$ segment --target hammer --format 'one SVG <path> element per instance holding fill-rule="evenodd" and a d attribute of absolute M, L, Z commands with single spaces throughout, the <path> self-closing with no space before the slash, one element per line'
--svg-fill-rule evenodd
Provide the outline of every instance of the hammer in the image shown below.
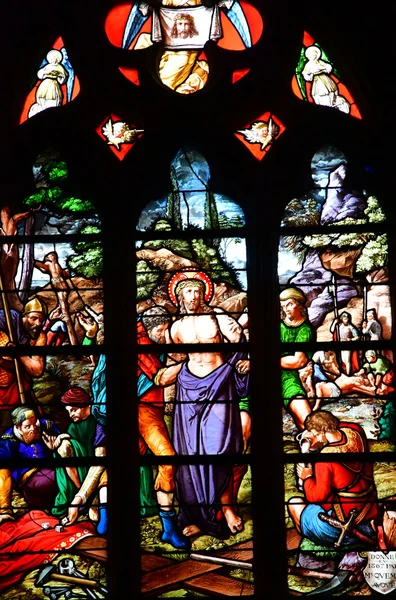
<path fill-rule="evenodd" d="M 333 517 L 328 516 L 326 513 L 319 513 L 319 518 L 323 521 L 341 530 L 338 540 L 334 544 L 334 548 L 339 548 L 344 538 L 349 531 L 353 536 L 370 545 L 374 546 L 378 545 L 376 541 L 363 534 L 356 529 L 352 525 L 358 513 L 357 509 L 352 509 L 348 520 L 345 524 Z"/>
<path fill-rule="evenodd" d="M 58 564 L 58 572 L 63 575 L 78 577 L 80 580 L 84 579 L 84 575 L 79 571 L 77 570 L 73 559 L 69 558 L 62 558 Z M 107 596 L 108 591 L 105 587 L 101 586 L 99 582 L 98 583 L 97 587 L 102 594 Z M 98 598 L 91 590 L 87 589 L 88 595 L 92 598 Z"/>
<path fill-rule="evenodd" d="M 36 580 L 35 585 L 37 587 L 42 587 L 49 581 L 53 580 L 73 584 L 74 587 L 89 587 L 99 589 L 101 585 L 96 581 L 91 579 L 83 578 L 67 575 L 60 574 L 55 571 L 56 567 L 53 565 L 48 565 L 41 570 Z"/>

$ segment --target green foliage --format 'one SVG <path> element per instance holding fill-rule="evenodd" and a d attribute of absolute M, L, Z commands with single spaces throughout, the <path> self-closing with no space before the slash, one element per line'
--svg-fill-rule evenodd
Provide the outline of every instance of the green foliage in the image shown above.
<path fill-rule="evenodd" d="M 385 406 L 384 410 L 378 422 L 380 428 L 380 432 L 377 439 L 384 439 L 392 441 L 396 441 L 396 399 L 390 399 Z"/>
<path fill-rule="evenodd" d="M 388 247 L 386 234 L 382 234 L 367 242 L 364 246 L 361 254 L 356 264 L 356 272 L 369 272 L 373 270 L 382 268 L 387 265 L 388 259 Z"/>
<path fill-rule="evenodd" d="M 364 234 L 356 233 L 347 233 L 343 234 L 317 234 L 310 236 L 303 236 L 303 244 L 308 247 L 322 249 L 329 247 L 343 248 L 358 247 L 368 242 L 368 240 L 375 236 L 375 234 L 362 233 Z"/>
<path fill-rule="evenodd" d="M 169 250 L 175 254 L 184 258 L 191 259 L 192 261 L 193 257 L 189 242 L 187 240 L 173 239 L 167 239 L 163 240 L 156 240 L 148 241 L 143 244 L 143 248 L 154 250 L 159 250 L 162 248 Z"/>
<path fill-rule="evenodd" d="M 193 260 L 199 264 L 200 268 L 206 272 L 211 277 L 213 281 L 220 282 L 226 282 L 235 287 L 239 287 L 239 283 L 233 268 L 221 259 L 217 248 L 211 246 L 201 239 L 193 239 L 191 241 L 193 254 Z"/>
<path fill-rule="evenodd" d="M 101 229 L 99 227 L 92 225 L 88 225 L 81 230 L 81 234 L 82 233 L 86 235 L 98 235 L 101 233 Z"/>
<path fill-rule="evenodd" d="M 227 216 L 224 211 L 219 213 L 218 220 L 218 227 L 222 229 L 241 228 L 245 226 L 244 221 L 240 215 L 234 214 L 230 217 Z"/>
<path fill-rule="evenodd" d="M 144 300 L 150 298 L 152 293 L 155 289 L 159 283 L 160 279 L 160 271 L 151 267 L 145 260 L 141 260 L 137 262 L 136 271 L 137 297 L 137 301 Z"/>
<path fill-rule="evenodd" d="M 302 72 L 307 61 L 306 57 L 305 56 L 305 47 L 302 47 L 300 54 L 299 60 L 296 69 L 296 76 L 299 87 L 304 100 L 308 100 L 307 96 L 306 91 L 305 81 L 302 75 Z"/>
<path fill-rule="evenodd" d="M 219 228 L 219 219 L 217 209 L 216 201 L 213 193 L 211 190 L 207 190 L 205 194 L 204 217 L 204 229 L 215 230 Z"/>
<path fill-rule="evenodd" d="M 98 279 L 102 277 L 103 271 L 103 254 L 101 242 L 87 239 L 72 244 L 75 254 L 69 257 L 67 261 L 68 267 L 77 275 L 90 279 Z M 100 234 L 100 229 L 95 226 L 87 226 L 81 230 L 81 234 Z"/>
<path fill-rule="evenodd" d="M 201 239 L 183 240 L 173 239 L 160 239 L 147 241 L 142 244 L 142 249 L 149 249 L 155 251 L 166 249 L 173 253 L 176 256 L 190 260 L 198 264 L 200 269 L 206 272 L 215 282 L 226 282 L 239 289 L 240 287 L 235 270 L 222 259 L 218 249 L 214 244 Z M 161 284 L 162 278 L 162 270 L 151 266 L 149 258 L 146 260 L 140 260 L 137 265 L 137 301 L 145 300 L 151 297 L 154 290 Z M 156 222 L 154 226 L 154 231 L 169 231 L 170 225 L 167 220 L 161 219 Z M 201 235 L 202 231 L 199 227 L 196 235 Z M 234 222 L 240 222 L 238 217 Z M 190 229 L 197 229 L 193 227 Z"/>
<path fill-rule="evenodd" d="M 364 211 L 368 218 L 369 222 L 375 223 L 380 222 L 384 222 L 386 219 L 381 207 L 380 206 L 377 197 L 373 196 L 369 196 L 367 200 L 367 207 Z"/>
<path fill-rule="evenodd" d="M 83 254 L 70 256 L 67 262 L 69 267 L 73 270 L 75 274 L 90 279 L 94 279 L 101 278 L 103 267 L 103 257 L 99 242 L 96 242 L 97 246 L 95 247 L 89 247 L 88 243 L 82 242 L 77 245 L 80 246 L 76 249 Z"/>
<path fill-rule="evenodd" d="M 300 241 L 301 245 L 308 248 L 323 249 L 330 247 L 337 249 L 345 249 L 362 247 L 362 251 L 356 263 L 356 273 L 365 273 L 382 268 L 387 265 L 388 259 L 388 246 L 386 233 L 380 235 L 373 233 L 348 233 L 344 234 L 329 234 L 306 236 Z"/>
<path fill-rule="evenodd" d="M 181 196 L 179 191 L 179 187 L 176 175 L 176 171 L 174 167 L 171 167 L 170 173 L 170 177 L 172 186 L 172 192 L 168 194 L 167 200 L 166 215 L 173 227 L 174 228 L 181 230 L 182 228 L 181 205 L 180 207 L 181 200 Z"/>
<path fill-rule="evenodd" d="M 42 205 L 43 207 L 55 209 L 59 211 L 82 212 L 94 209 L 94 205 L 90 201 L 77 198 L 73 196 L 69 196 L 62 185 L 67 180 L 68 174 L 67 164 L 65 162 L 55 158 L 46 159 L 45 154 L 37 160 L 41 166 L 39 179 L 36 185 L 38 191 L 24 200 L 25 205 L 33 208 Z"/>
<path fill-rule="evenodd" d="M 314 226 L 319 224 L 320 214 L 320 210 L 317 202 L 312 198 L 305 200 L 295 198 L 288 203 L 285 210 L 284 224 L 288 226 Z"/>
<path fill-rule="evenodd" d="M 302 262 L 308 249 L 323 250 L 330 247 L 335 250 L 340 249 L 363 248 L 356 264 L 356 273 L 366 273 L 376 269 L 383 268 L 388 262 L 388 246 L 385 234 L 367 233 L 334 233 L 328 234 L 324 233 L 307 236 L 286 236 L 284 242 L 285 248 L 291 252 Z M 319 223 L 320 214 L 316 202 L 312 199 L 305 201 L 294 199 L 286 206 L 285 224 L 294 226 L 315 225 Z M 385 217 L 376 197 L 371 195 L 367 200 L 367 205 L 365 211 L 366 219 L 356 219 L 348 217 L 333 224 L 337 226 L 360 225 L 371 223 L 383 222 Z"/>
<path fill-rule="evenodd" d="M 68 175 L 68 170 L 67 165 L 64 161 L 60 161 L 50 160 L 43 168 L 44 173 L 48 174 L 48 179 L 54 183 L 54 184 L 62 181 L 66 180 Z"/>
<path fill-rule="evenodd" d="M 233 215 L 229 218 L 224 212 L 220 212 L 218 222 L 221 229 L 239 228 L 244 227 L 245 223 L 240 215 Z M 219 241 L 219 248 L 222 258 L 226 260 L 228 248 L 232 242 L 238 244 L 242 242 L 241 238 L 230 237 L 228 238 L 221 238 Z"/>

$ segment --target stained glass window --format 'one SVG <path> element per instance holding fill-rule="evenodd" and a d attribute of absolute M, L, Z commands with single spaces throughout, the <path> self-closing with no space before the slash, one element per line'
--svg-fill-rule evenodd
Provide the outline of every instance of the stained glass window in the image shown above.
<path fill-rule="evenodd" d="M 393 236 L 393 109 L 390 79 L 392 20 L 378 3 L 367 11 L 345 2 L 339 10 L 320 11 L 314 5 L 249 1 L 168 0 L 141 2 L 44 2 L 38 7 L 16 0 L 4 3 L 2 69 L 2 159 L 0 163 L 0 346 L 0 596 L 5 599 L 71 598 L 222 597 L 289 598 L 296 595 L 377 595 L 395 588 L 395 419 L 393 379 L 394 334 L 392 320 L 395 247 Z M 320 484 L 333 473 L 340 477 L 340 494 L 322 500 Z M 283 306 L 282 341 L 279 335 L 279 307 Z"/>
<path fill-rule="evenodd" d="M 394 359 L 391 345 L 392 323 L 387 222 L 379 198 L 360 189 L 348 189 L 345 185 L 348 166 L 347 157 L 337 148 L 327 145 L 317 151 L 311 160 L 312 190 L 288 203 L 282 222 L 278 258 L 278 274 L 280 289 L 281 388 L 283 401 L 283 438 L 285 457 L 285 508 L 289 557 L 289 588 L 290 592 L 345 593 L 366 594 L 368 585 L 373 590 L 377 590 L 379 573 L 374 564 L 380 553 L 374 551 L 388 549 L 393 534 L 388 511 L 396 490 L 394 463 L 386 462 L 395 450 L 394 409 Z"/>
<path fill-rule="evenodd" d="M 235 202 L 211 189 L 209 165 L 202 155 L 192 149 L 178 151 L 170 167 L 171 191 L 163 198 L 149 203 L 140 215 L 138 229 L 145 237 L 137 243 L 137 339 L 139 344 L 137 391 L 139 402 L 139 450 L 142 457 L 141 474 L 141 513 L 142 591 L 158 597 L 169 588 L 170 580 L 179 595 L 190 591 L 220 593 L 224 575 L 212 573 L 225 565 L 239 569 L 239 577 L 227 579 L 236 595 L 245 589 L 253 593 L 252 563 L 253 549 L 253 529 L 251 508 L 250 433 L 250 359 L 249 354 L 247 266 L 243 211 Z M 152 561 L 153 551 L 160 562 Z M 167 465 L 167 459 L 179 459 Z"/>
<path fill-rule="evenodd" d="M 74 196 L 68 184 L 68 166 L 57 151 L 50 149 L 40 153 L 32 166 L 32 193 L 1 207 L 0 307 L 0 462 L 0 518 L 2 554 L 0 589 L 10 598 L 22 589 L 24 594 L 35 588 L 48 596 L 59 594 L 53 584 L 87 577 L 87 589 L 96 589 L 106 594 L 107 469 L 106 464 L 106 359 L 101 347 L 104 343 L 104 314 L 101 227 L 101 220 L 93 200 Z M 95 573 L 92 578 L 86 569 L 86 559 Z"/>

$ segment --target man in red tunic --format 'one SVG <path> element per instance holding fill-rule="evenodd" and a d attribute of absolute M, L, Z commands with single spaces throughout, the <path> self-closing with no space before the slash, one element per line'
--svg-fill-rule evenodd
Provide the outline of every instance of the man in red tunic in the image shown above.
<path fill-rule="evenodd" d="M 179 371 L 183 363 L 177 364 L 173 367 L 165 368 L 157 354 L 142 354 L 138 354 L 137 382 L 139 433 L 139 450 L 141 455 L 145 454 L 148 447 L 154 455 L 167 457 L 175 455 L 175 451 L 171 442 L 164 419 L 164 391 L 162 386 L 167 384 L 166 378 Z M 176 512 L 173 505 L 175 488 L 175 464 L 160 464 L 154 483 L 159 509 L 159 514 L 163 530 L 161 539 L 179 549 L 189 549 L 191 545 L 189 539 L 180 532 L 176 523 Z M 171 321 L 170 315 L 164 307 L 156 306 L 146 310 L 141 316 L 137 323 L 137 344 L 149 344 L 158 343 L 163 344 L 170 341 L 168 331 Z"/>
<path fill-rule="evenodd" d="M 371 538 L 375 533 L 369 521 L 378 517 L 377 493 L 373 477 L 373 463 L 353 461 L 343 462 L 340 454 L 347 453 L 368 452 L 367 438 L 362 428 L 357 424 L 341 422 L 329 411 L 316 411 L 307 416 L 304 423 L 305 429 L 303 435 L 310 441 L 310 450 L 338 455 L 339 462 L 319 462 L 311 466 L 297 464 L 297 475 L 303 482 L 305 501 L 300 497 L 291 498 L 288 503 L 289 513 L 298 531 L 305 537 L 321 545 L 332 545 L 339 539 L 340 529 L 332 526 L 319 518 L 319 513 L 325 513 L 344 523 L 348 520 L 351 510 L 356 508 L 357 514 L 352 526 Z M 347 535 L 342 544 L 346 546 L 358 542 L 352 535 Z"/>

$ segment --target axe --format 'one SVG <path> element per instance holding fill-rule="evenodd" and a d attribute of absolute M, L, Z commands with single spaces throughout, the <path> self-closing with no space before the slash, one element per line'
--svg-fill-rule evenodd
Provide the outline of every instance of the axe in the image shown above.
<path fill-rule="evenodd" d="M 319 571 L 298 567 L 289 567 L 287 571 L 291 574 L 325 580 L 329 580 L 324 585 L 304 595 L 308 596 L 321 594 L 327 591 L 341 590 L 345 586 L 353 584 L 356 582 L 356 577 L 354 573 L 349 570 L 343 569 L 339 569 L 337 573 L 335 574 L 329 572 Z"/>
<path fill-rule="evenodd" d="M 356 582 L 356 578 L 354 574 L 350 570 L 346 570 L 340 569 L 332 578 L 332 579 L 322 586 L 304 595 L 309 596 L 322 594 L 328 592 L 341 591 L 342 588 L 348 585 Z"/>

